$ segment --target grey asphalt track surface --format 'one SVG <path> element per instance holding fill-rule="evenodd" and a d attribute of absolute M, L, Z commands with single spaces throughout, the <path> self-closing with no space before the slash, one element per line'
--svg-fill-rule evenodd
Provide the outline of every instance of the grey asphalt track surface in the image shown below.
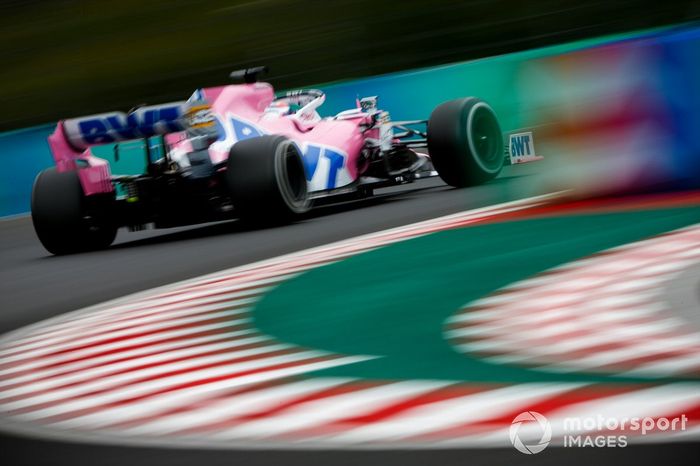
<path fill-rule="evenodd" d="M 121 229 L 112 247 L 107 250 L 67 256 L 53 256 L 44 250 L 36 237 L 29 217 L 0 221 L 0 293 L 3 311 L 0 315 L 0 334 L 46 318 L 135 292 L 216 271 L 368 233 L 470 209 L 521 198 L 521 190 L 517 188 L 526 173 L 536 167 L 530 166 L 508 169 L 489 185 L 460 190 L 447 187 L 437 178 L 379 191 L 377 196 L 366 200 L 321 207 L 312 211 L 302 220 L 294 224 L 273 228 L 250 230 L 233 221 L 163 230 L 152 230 L 132 233 Z"/>
<path fill-rule="evenodd" d="M 434 179 L 386 191 L 369 200 L 319 208 L 294 225 L 260 230 L 247 230 L 234 221 L 175 229 L 129 233 L 121 230 L 115 243 L 109 250 L 64 257 L 49 256 L 38 242 L 28 217 L 0 221 L 0 334 L 47 318 L 131 293 L 216 271 L 347 238 L 469 209 L 512 200 L 537 193 L 520 189 L 535 169 L 535 165 L 505 169 L 500 177 L 487 185 L 463 190 L 453 189 Z M 126 465 L 130 466 L 223 465 L 331 465 L 526 464 L 577 465 L 610 464 L 675 464 L 694 463 L 700 455 L 700 443 L 689 443 L 644 445 L 624 448 L 550 449 L 541 455 L 528 456 L 511 449 L 496 450 L 378 451 L 218 451 L 107 446 L 67 443 L 0 433 L 0 457 L 5 465 Z"/>

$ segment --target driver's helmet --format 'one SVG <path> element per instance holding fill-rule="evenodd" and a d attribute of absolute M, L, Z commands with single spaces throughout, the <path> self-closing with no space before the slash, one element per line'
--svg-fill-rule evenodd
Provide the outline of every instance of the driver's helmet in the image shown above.
<path fill-rule="evenodd" d="M 216 119 L 209 104 L 205 99 L 195 100 L 190 99 L 186 104 L 184 115 L 184 124 L 188 137 L 194 141 L 200 141 L 204 144 L 209 144 L 218 138 L 218 131 L 216 123 Z"/>

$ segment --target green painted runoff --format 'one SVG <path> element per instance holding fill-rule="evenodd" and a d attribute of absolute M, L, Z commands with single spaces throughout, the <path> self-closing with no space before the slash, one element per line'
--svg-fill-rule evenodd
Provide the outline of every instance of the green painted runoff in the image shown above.
<path fill-rule="evenodd" d="M 385 379 L 443 379 L 490 383 L 545 382 L 636 382 L 649 380 L 589 373 L 558 374 L 511 365 L 496 364 L 456 352 L 443 337 L 444 321 L 466 304 L 505 286 L 556 266 L 613 247 L 700 222 L 700 208 L 684 208 L 566 216 L 515 221 L 444 231 L 395 244 L 312 270 L 284 283 L 266 295 L 254 310 L 255 325 L 263 332 L 287 343 L 349 355 L 377 355 L 377 359 L 320 371 L 315 375 Z"/>

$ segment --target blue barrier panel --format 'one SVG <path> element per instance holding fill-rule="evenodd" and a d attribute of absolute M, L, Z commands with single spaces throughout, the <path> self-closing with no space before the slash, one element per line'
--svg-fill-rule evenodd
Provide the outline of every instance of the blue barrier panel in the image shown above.
<path fill-rule="evenodd" d="M 30 207 L 31 190 L 34 178 L 43 169 L 54 165 L 47 143 L 47 138 L 54 128 L 54 124 L 44 125 L 0 134 L 0 158 L 1 162 L 0 179 L 0 216 L 16 215 L 28 212 Z"/>
<path fill-rule="evenodd" d="M 664 92 L 673 134 L 670 168 L 679 187 L 698 187 L 700 183 L 700 137 L 698 133 L 700 129 L 700 28 L 681 32 L 660 43 L 659 64 L 659 80 Z"/>

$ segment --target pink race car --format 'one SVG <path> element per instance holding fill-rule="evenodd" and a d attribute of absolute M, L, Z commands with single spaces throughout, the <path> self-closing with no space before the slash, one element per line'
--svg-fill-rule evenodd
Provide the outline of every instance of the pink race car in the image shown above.
<path fill-rule="evenodd" d="M 233 72 L 231 76 L 242 83 L 197 90 L 188 101 L 136 108 L 127 114 L 114 112 L 60 121 L 48 140 L 57 167 L 42 171 L 35 180 L 32 196 L 32 218 L 38 237 L 47 250 L 58 255 L 110 246 L 120 226 L 138 229 L 151 225 L 160 228 L 238 217 L 256 223 L 288 222 L 311 208 L 315 200 L 369 196 L 374 188 L 407 183 L 437 174 L 448 184 L 459 187 L 481 183 L 498 175 L 506 159 L 503 137 L 496 115 L 489 105 L 476 98 L 459 99 L 438 105 L 428 120 L 392 122 L 388 113 L 377 108 L 377 97 L 358 98 L 356 107 L 322 119 L 316 110 L 326 100 L 323 91 L 301 89 L 276 98 L 272 86 L 257 79 L 267 68 L 261 67 Z M 108 157 L 94 155 L 95 146 L 114 145 Z M 139 141 L 140 157 L 119 141 Z M 531 136 L 524 132 L 517 144 L 530 150 Z"/>

